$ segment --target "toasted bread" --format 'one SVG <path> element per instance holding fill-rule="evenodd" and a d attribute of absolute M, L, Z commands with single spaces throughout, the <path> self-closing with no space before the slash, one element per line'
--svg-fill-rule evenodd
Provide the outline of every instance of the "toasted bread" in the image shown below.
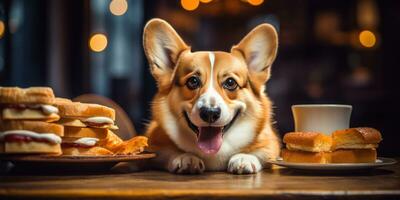
<path fill-rule="evenodd" d="M 65 137 L 70 137 L 77 138 L 88 137 L 102 139 L 106 138 L 108 130 L 107 129 L 93 128 L 85 128 L 75 127 L 65 126 L 64 129 L 65 129 L 64 133 Z"/>
<path fill-rule="evenodd" d="M 43 142 L 36 142 L 32 141 L 30 142 L 0 142 L 0 153 L 11 154 L 34 154 L 38 153 L 43 154 L 43 153 L 48 154 L 61 154 L 61 149 L 60 144 L 55 144 Z"/>
<path fill-rule="evenodd" d="M 361 128 L 351 128 L 343 130 L 339 130 L 332 133 L 333 143 L 333 149 L 368 149 L 377 148 L 379 143 L 382 139 L 381 133 L 377 130 L 373 128 L 359 127 Z"/>
<path fill-rule="evenodd" d="M 111 119 L 115 122 L 115 110 L 111 108 L 97 104 L 90 104 L 86 103 L 74 102 L 63 101 L 59 100 L 60 101 L 56 101 L 56 106 L 58 107 L 59 111 L 59 115 L 63 118 L 83 119 L 91 117 L 106 117 Z"/>
<path fill-rule="evenodd" d="M 18 120 L 14 121 L 4 120 L 0 120 L 0 131 L 17 130 L 23 130 L 32 131 L 38 133 L 52 133 L 58 136 L 63 136 L 64 134 L 64 127 L 60 125 L 52 123 L 49 123 L 41 121 L 24 121 Z"/>
<path fill-rule="evenodd" d="M 54 94 L 52 89 L 48 87 L 32 87 L 28 88 L 10 87 L 0 87 L 0 103 L 3 104 L 53 104 L 55 100 Z"/>
<path fill-rule="evenodd" d="M 283 149 L 281 153 L 281 156 L 283 160 L 287 162 L 302 163 L 318 163 L 323 164 L 330 163 L 331 161 L 331 153 L 329 152 L 310 152 L 293 150 Z"/>
<path fill-rule="evenodd" d="M 35 109 L 20 109 L 8 108 L 4 108 L 2 111 L 2 118 L 5 120 L 38 120 L 48 122 L 52 122 L 57 121 L 61 118 L 58 114 L 52 113 L 47 115 L 42 112 L 42 111 Z"/>
<path fill-rule="evenodd" d="M 334 163 L 375 163 L 377 157 L 377 153 L 375 149 L 354 149 L 346 150 L 348 149 L 344 150 L 337 150 L 333 152 L 332 153 L 332 157 L 331 162 Z"/>
<path fill-rule="evenodd" d="M 332 138 L 329 136 L 316 132 L 291 132 L 284 135 L 283 142 L 286 143 L 286 147 L 290 150 L 299 150 L 313 152 L 320 152 L 329 151 L 331 150 L 332 142 Z"/>

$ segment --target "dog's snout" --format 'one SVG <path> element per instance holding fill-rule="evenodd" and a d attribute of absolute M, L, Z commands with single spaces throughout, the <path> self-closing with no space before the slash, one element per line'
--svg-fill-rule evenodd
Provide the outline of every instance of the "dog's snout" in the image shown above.
<path fill-rule="evenodd" d="M 209 123 L 213 123 L 219 119 L 221 114 L 221 108 L 217 107 L 201 107 L 200 110 L 200 116 L 202 120 Z"/>

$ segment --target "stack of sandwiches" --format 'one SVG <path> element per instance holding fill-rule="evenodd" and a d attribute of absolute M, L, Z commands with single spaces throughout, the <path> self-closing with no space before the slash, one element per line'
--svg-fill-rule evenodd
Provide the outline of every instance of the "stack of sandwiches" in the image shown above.
<path fill-rule="evenodd" d="M 119 128 L 114 124 L 116 114 L 114 109 L 101 105 L 76 102 L 62 98 L 56 98 L 51 88 L 45 87 L 33 87 L 24 89 L 16 87 L 0 87 L 0 154 L 42 154 L 84 156 L 91 156 L 121 154 L 135 154 L 143 152 L 147 144 L 147 138 L 142 136 L 138 136 L 126 141 L 122 140 L 111 131 Z"/>
<path fill-rule="evenodd" d="M 61 137 L 63 136 L 64 132 L 63 126 L 51 122 L 57 121 L 60 118 L 58 114 L 58 108 L 54 106 L 55 100 L 54 94 L 51 88 L 45 87 L 33 87 L 25 89 L 14 87 L 0 87 L 0 103 L 1 107 L 0 130 L 0 153 L 5 154 L 27 154 L 36 153 L 57 154 L 61 154 Z"/>
<path fill-rule="evenodd" d="M 292 132 L 285 135 L 283 140 L 286 145 L 286 149 L 283 149 L 282 154 L 283 160 L 288 162 L 303 163 L 371 163 L 375 162 L 377 156 L 376 149 L 379 143 L 382 139 L 381 133 L 377 130 L 372 128 L 352 128 L 333 132 L 330 136 L 315 132 Z"/>
<path fill-rule="evenodd" d="M 110 131 L 119 128 L 114 124 L 115 118 L 115 110 L 108 107 L 96 104 L 92 104 L 76 102 L 73 102 L 67 99 L 60 98 L 56 98 L 55 104 L 58 107 L 61 118 L 57 123 L 64 126 L 64 136 L 62 139 L 62 149 L 63 155 L 109 155 L 113 154 L 111 146 L 114 145 L 119 145 L 123 141 L 118 137 L 116 136 Z M 102 141 L 105 140 L 109 141 L 112 145 L 107 142 Z"/>

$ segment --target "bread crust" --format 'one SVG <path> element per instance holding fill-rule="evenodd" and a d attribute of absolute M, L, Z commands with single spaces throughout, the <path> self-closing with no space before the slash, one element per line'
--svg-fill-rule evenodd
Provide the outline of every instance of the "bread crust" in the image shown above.
<path fill-rule="evenodd" d="M 332 153 L 332 158 L 331 162 L 334 163 L 375 163 L 377 157 L 377 153 L 375 149 L 352 149 L 350 150 L 337 150 L 333 152 Z"/>
<path fill-rule="evenodd" d="M 96 146 L 94 147 L 85 148 L 75 147 L 63 147 L 62 150 L 63 155 L 80 156 L 94 156 L 109 155 L 113 155 L 113 152 L 101 147 Z"/>
<path fill-rule="evenodd" d="M 282 157 L 284 161 L 288 162 L 299 163 L 318 163 L 323 164 L 332 162 L 331 161 L 331 153 L 329 152 L 313 152 L 299 151 L 293 150 L 283 149 L 281 153 L 281 157 Z"/>
<path fill-rule="evenodd" d="M 288 149 L 297 150 L 309 151 L 314 152 L 330 151 L 331 150 L 332 142 L 332 138 L 329 136 L 316 132 L 291 132 L 284 135 L 283 142 L 286 143 Z"/>
<path fill-rule="evenodd" d="M 55 99 L 53 91 L 50 87 L 31 87 L 27 88 L 11 87 L 0 87 L 0 103 L 3 104 L 50 104 L 50 105 L 54 103 Z"/>
<path fill-rule="evenodd" d="M 65 126 L 64 129 L 64 136 L 67 137 L 80 138 L 84 137 L 88 137 L 102 139 L 106 138 L 108 130 L 107 129 L 95 128 L 85 128 L 77 127 Z"/>
<path fill-rule="evenodd" d="M 64 118 L 86 118 L 98 116 L 111 118 L 111 119 L 115 121 L 115 110 L 111 108 L 102 105 L 96 104 L 92 104 L 76 102 L 71 102 L 59 100 L 60 101 L 56 101 L 55 105 L 58 107 L 59 111 L 59 115 Z"/>
<path fill-rule="evenodd" d="M 359 127 L 357 128 L 351 128 L 342 130 L 338 130 L 332 133 L 332 135 L 334 142 L 337 142 L 337 140 L 340 140 L 343 136 L 351 134 L 357 136 L 360 140 L 361 143 L 368 144 L 375 144 L 380 142 L 381 140 L 382 142 L 382 137 L 381 133 L 377 130 L 373 128 L 365 127 Z M 348 141 L 348 143 L 353 143 L 353 141 Z"/>
<path fill-rule="evenodd" d="M 56 135 L 60 136 L 64 136 L 64 126 L 53 123 L 51 123 L 40 121 L 32 121 L 12 120 L 13 121 L 7 120 L 0 120 L 0 131 L 15 130 L 25 130 L 32 131 L 38 133 L 53 133 Z"/>
<path fill-rule="evenodd" d="M 31 141 L 29 142 L 0 142 L 0 153 L 7 154 L 34 154 L 38 153 L 43 154 L 57 154 L 57 155 L 61 154 L 61 148 L 60 144 L 55 144 L 44 142 L 39 142 Z"/>

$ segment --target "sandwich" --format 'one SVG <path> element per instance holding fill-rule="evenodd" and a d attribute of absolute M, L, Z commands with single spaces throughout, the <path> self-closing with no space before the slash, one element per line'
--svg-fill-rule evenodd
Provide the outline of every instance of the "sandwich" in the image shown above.
<path fill-rule="evenodd" d="M 123 142 L 120 138 L 112 133 L 110 129 L 115 129 L 119 128 L 114 123 L 115 117 L 115 113 L 114 109 L 101 105 L 76 102 L 73 102 L 67 99 L 60 98 L 56 98 L 56 104 L 60 112 L 61 119 L 57 123 L 64 126 L 65 131 L 64 136 L 62 139 L 62 145 L 63 155 L 83 155 L 87 156 L 89 155 L 93 156 L 98 155 L 108 155 L 113 154 L 111 146 L 116 145 Z"/>
<path fill-rule="evenodd" d="M 17 121 L 0 121 L 0 153 L 5 154 L 31 154 L 35 153 L 48 154 L 61 154 L 61 144 L 63 133 L 64 133 L 63 126 L 57 124 L 40 121 L 23 121 L 19 120 Z"/>
<path fill-rule="evenodd" d="M 311 132 L 294 132 L 286 134 L 283 140 L 287 149 L 282 150 L 282 155 L 283 160 L 288 162 L 305 163 L 368 163 L 375 162 L 377 155 L 376 149 L 379 143 L 382 139 L 380 132 L 372 128 L 352 128 L 348 129 L 335 131 L 330 137 L 321 133 Z"/>
<path fill-rule="evenodd" d="M 115 110 L 111 108 L 102 105 L 85 103 L 75 102 L 66 99 L 60 98 L 56 98 L 55 103 L 59 110 L 59 112 L 62 117 L 58 123 L 59 123 L 65 126 L 82 127 L 105 128 L 114 130 L 119 128 L 114 124 L 115 118 Z"/>
<path fill-rule="evenodd" d="M 23 89 L 18 87 L 0 87 L 0 92 L 1 116 L 2 120 L 38 120 L 47 122 L 51 122 L 59 120 L 60 116 L 58 114 L 58 108 L 53 105 L 55 100 L 54 94 L 52 89 L 48 87 L 32 87 Z"/>

